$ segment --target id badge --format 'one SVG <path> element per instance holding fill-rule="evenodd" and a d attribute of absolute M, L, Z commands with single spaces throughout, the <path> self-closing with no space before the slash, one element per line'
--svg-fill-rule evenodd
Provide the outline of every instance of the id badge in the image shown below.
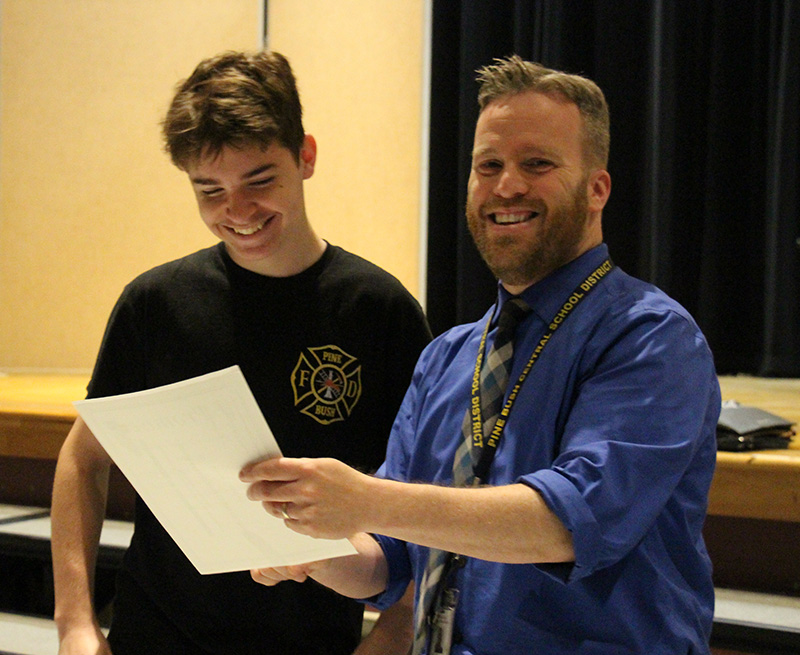
<path fill-rule="evenodd" d="M 433 617 L 431 629 L 430 655 L 449 655 L 451 650 L 455 616 L 459 593 L 458 589 L 452 588 L 448 588 L 443 591 L 438 607 Z"/>

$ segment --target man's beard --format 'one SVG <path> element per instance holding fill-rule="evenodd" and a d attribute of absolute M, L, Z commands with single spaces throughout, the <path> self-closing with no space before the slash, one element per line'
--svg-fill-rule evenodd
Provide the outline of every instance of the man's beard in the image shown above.
<path fill-rule="evenodd" d="M 498 201 L 479 209 L 468 198 L 466 211 L 469 228 L 479 252 L 493 274 L 504 283 L 513 286 L 527 286 L 542 279 L 557 269 L 576 258 L 588 218 L 588 200 L 585 180 L 582 180 L 573 191 L 569 202 L 542 213 L 530 220 L 545 222 L 535 241 L 511 235 L 504 237 L 490 239 L 487 234 L 484 216 L 505 205 L 515 208 L 525 207 L 518 201 Z"/>

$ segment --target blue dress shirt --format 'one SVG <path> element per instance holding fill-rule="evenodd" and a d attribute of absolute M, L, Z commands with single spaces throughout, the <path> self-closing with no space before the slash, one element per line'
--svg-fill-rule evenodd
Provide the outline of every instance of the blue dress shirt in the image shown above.
<path fill-rule="evenodd" d="M 701 534 L 716 457 L 715 430 L 720 408 L 720 395 L 712 355 L 700 330 L 685 309 L 656 288 L 614 268 L 576 308 L 550 340 L 529 375 L 512 410 L 487 481 L 491 486 L 521 482 L 535 489 L 574 536 L 575 563 L 552 565 L 507 565 L 472 558 L 459 573 L 460 600 L 456 616 L 454 655 L 510 655 L 515 654 L 646 655 L 707 654 L 714 598 L 710 563 Z M 399 481 L 449 483 L 465 411 L 469 406 L 471 377 L 484 324 L 508 295 L 501 286 L 499 301 L 479 323 L 456 327 L 439 337 L 423 352 L 391 434 L 386 461 L 378 474 Z M 553 317 L 574 289 L 609 256 L 605 245 L 598 246 L 521 294 L 534 310 L 518 329 L 510 388 Z M 389 561 L 390 581 L 387 590 L 373 602 L 385 607 L 398 598 L 411 578 L 419 582 L 427 560 L 427 548 L 376 535 Z"/>

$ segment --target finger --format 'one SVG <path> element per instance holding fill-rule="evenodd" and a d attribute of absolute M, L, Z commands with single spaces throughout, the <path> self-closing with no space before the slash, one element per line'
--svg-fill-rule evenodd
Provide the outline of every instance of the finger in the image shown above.
<path fill-rule="evenodd" d="M 276 518 L 285 519 L 283 515 L 283 511 L 285 510 L 284 503 L 282 502 L 262 501 L 262 506 L 269 515 Z"/>
<path fill-rule="evenodd" d="M 250 484 L 247 488 L 246 495 L 251 500 L 277 502 L 287 502 L 293 500 L 297 495 L 297 488 L 293 482 L 273 482 L 261 480 Z"/>
<path fill-rule="evenodd" d="M 301 510 L 300 506 L 294 503 L 288 502 L 262 501 L 262 506 L 270 516 L 286 521 L 298 521 Z"/>
<path fill-rule="evenodd" d="M 277 508 L 281 518 L 285 521 L 289 521 L 296 520 L 296 516 L 290 515 L 289 510 L 293 505 L 292 503 L 286 502 L 281 503 L 273 504 L 273 506 L 277 506 Z"/>
<path fill-rule="evenodd" d="M 303 582 L 308 577 L 304 574 L 295 572 L 289 573 L 284 567 L 276 568 L 256 569 L 251 571 L 251 578 L 255 581 L 266 586 L 273 586 L 281 582 L 288 581 Z"/>
<path fill-rule="evenodd" d="M 273 567 L 261 569 L 255 569 L 251 571 L 251 577 L 257 582 L 271 586 L 283 581 L 291 580 L 297 582 L 304 582 L 308 577 L 308 565 L 292 565 L 294 566 L 277 567 Z"/>
<path fill-rule="evenodd" d="M 277 457 L 248 464 L 239 473 L 240 480 L 244 482 L 256 482 L 261 480 L 272 481 L 291 481 L 297 479 L 298 475 L 298 464 L 299 460 L 290 458 Z"/>
<path fill-rule="evenodd" d="M 252 580 L 258 583 L 267 586 L 273 586 L 286 579 L 281 577 L 280 578 L 270 573 L 270 569 L 254 569 L 250 571 Z"/>
<path fill-rule="evenodd" d="M 279 502 L 279 499 L 275 496 L 280 487 L 280 483 L 276 484 L 262 481 L 258 481 L 250 484 L 247 488 L 246 494 L 248 499 L 258 501 L 268 501 Z"/>

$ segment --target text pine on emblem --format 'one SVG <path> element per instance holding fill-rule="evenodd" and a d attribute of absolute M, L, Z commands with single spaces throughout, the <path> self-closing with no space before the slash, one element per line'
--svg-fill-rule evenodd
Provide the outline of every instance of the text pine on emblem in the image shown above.
<path fill-rule="evenodd" d="M 344 420 L 349 416 L 361 396 L 361 366 L 357 359 L 348 354 L 337 346 L 329 345 L 305 349 L 300 356 L 291 378 L 296 407 L 304 414 L 325 425 Z"/>

